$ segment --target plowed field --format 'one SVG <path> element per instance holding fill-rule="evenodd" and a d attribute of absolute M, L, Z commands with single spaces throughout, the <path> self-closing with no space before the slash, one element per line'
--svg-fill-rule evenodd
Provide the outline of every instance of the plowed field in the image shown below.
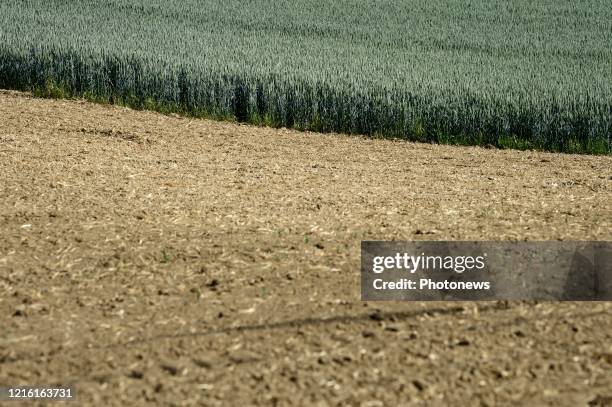
<path fill-rule="evenodd" d="M 431 240 L 612 240 L 612 158 L 432 145 L 264 128 L 170 116 L 84 102 L 34 99 L 24 93 L 2 92 L 0 104 L 0 385 L 74 385 L 80 405 L 139 405 L 147 402 L 169 405 L 507 405 L 596 406 L 612 404 L 612 305 L 608 303 L 369 303 L 360 302 L 359 247 L 362 239 Z"/>

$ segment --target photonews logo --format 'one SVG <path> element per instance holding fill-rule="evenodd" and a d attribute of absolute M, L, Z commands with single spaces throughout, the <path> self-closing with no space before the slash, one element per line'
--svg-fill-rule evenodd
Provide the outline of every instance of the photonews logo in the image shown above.
<path fill-rule="evenodd" d="M 373 257 L 372 272 L 378 274 L 390 269 L 401 270 L 405 270 L 411 273 L 414 273 L 420 270 L 426 271 L 428 270 L 453 271 L 457 273 L 462 273 L 466 271 L 476 270 L 481 271 L 485 269 L 486 265 L 485 261 L 488 254 L 484 253 L 479 256 L 434 256 L 422 254 L 417 256 L 406 253 L 397 253 L 393 256 L 377 256 Z"/>

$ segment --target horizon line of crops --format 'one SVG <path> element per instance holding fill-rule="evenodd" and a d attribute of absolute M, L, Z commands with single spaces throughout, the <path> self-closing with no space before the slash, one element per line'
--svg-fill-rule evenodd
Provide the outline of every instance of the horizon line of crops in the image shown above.
<path fill-rule="evenodd" d="M 268 3 L 256 1 L 247 4 L 245 12 L 218 9 L 228 1 L 144 2 L 137 0 L 79 1 L 80 11 L 65 19 L 74 8 L 58 0 L 47 1 L 31 0 L 22 2 L 20 9 L 0 4 L 0 23 L 6 23 L 0 34 L 0 86 L 48 96 L 78 97 L 142 108 L 306 130 L 351 133 L 443 143 L 464 144 L 583 153 L 610 154 L 612 125 L 612 68 L 610 44 L 603 40 L 610 26 L 605 17 L 588 27 L 589 42 L 556 41 L 554 36 L 544 30 L 540 35 L 549 37 L 550 43 L 534 42 L 530 39 L 488 41 L 491 32 L 475 33 L 479 38 L 453 39 L 417 29 L 423 36 L 407 36 L 388 28 L 384 37 L 371 34 L 381 27 L 367 26 L 355 30 L 346 24 L 357 12 L 336 8 L 328 14 L 339 13 L 340 21 L 328 22 L 316 6 L 303 20 L 269 20 L 256 12 Z M 499 18 L 499 11 L 481 0 L 462 3 L 478 6 L 468 19 Z M 580 18 L 583 12 L 591 21 L 597 10 L 577 6 L 554 18 L 563 23 Z M 296 11 L 301 6 L 331 5 L 323 0 L 303 0 L 292 5 Z M 221 25 L 200 9 L 214 6 L 222 21 Z M 507 25 L 518 32 L 529 22 L 526 8 L 521 16 L 525 21 Z M 382 13 L 392 29 L 398 13 Z M 390 0 L 381 2 L 397 11 L 402 2 Z M 437 0 L 437 7 L 457 5 L 453 0 Z M 138 17 L 144 21 L 133 27 L 124 24 Z M 164 36 L 145 24 L 156 22 Z M 99 17 L 103 15 L 108 26 L 96 25 Z M 293 33 L 278 30 L 288 28 L 300 29 Z M 216 41 L 221 45 L 209 46 L 207 41 Z M 354 59 L 369 63 L 355 65 Z M 439 18 L 450 22 L 448 15 Z M 411 64 L 409 71 L 402 64 Z"/>

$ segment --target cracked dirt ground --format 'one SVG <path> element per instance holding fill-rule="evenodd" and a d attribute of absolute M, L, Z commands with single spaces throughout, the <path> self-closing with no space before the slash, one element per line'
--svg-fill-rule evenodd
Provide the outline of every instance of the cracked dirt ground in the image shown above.
<path fill-rule="evenodd" d="M 361 303 L 359 280 L 359 244 L 362 239 L 493 240 L 612 240 L 612 158 L 443 146 L 299 132 L 176 117 L 78 101 L 44 100 L 13 92 L 1 92 L 0 107 L 0 385 L 73 384 L 80 405 L 312 405 L 535 405 L 602 406 L 612 404 L 612 307 L 611 303 Z"/>

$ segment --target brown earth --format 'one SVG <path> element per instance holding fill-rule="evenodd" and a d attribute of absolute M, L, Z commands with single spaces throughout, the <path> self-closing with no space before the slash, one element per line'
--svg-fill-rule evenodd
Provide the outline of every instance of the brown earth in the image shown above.
<path fill-rule="evenodd" d="M 612 239 L 612 158 L 443 146 L 272 129 L 169 116 L 77 101 L 43 100 L 12 92 L 1 92 L 0 101 L 0 385 L 72 384 L 77 390 L 78 405 L 317 405 L 545 405 L 594 406 L 612 404 L 612 305 L 608 303 L 366 303 L 360 301 L 359 250 L 361 239 L 432 240 Z"/>

